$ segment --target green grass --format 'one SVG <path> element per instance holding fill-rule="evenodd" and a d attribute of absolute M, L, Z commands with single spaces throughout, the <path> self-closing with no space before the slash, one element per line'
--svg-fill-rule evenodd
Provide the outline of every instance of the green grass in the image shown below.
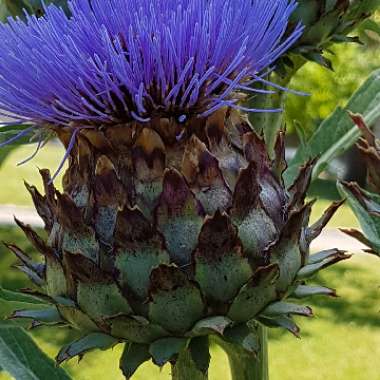
<path fill-rule="evenodd" d="M 329 223 L 327 227 L 330 228 L 337 228 L 341 227 L 348 228 L 359 228 L 359 224 L 352 211 L 347 205 L 343 204 L 333 217 Z M 313 207 L 313 211 L 311 217 L 311 223 L 315 222 L 319 218 L 320 218 L 324 211 L 328 208 L 331 203 L 331 201 L 323 199 L 319 199 Z"/>
<path fill-rule="evenodd" d="M 23 184 L 24 180 L 31 184 L 35 185 L 41 190 L 41 178 L 37 169 L 48 168 L 54 173 L 64 155 L 64 151 L 61 145 L 57 143 L 49 142 L 38 154 L 34 159 L 21 166 L 17 166 L 17 163 L 21 162 L 33 154 L 36 145 L 26 145 L 19 147 L 11 152 L 4 161 L 0 169 L 0 183 L 2 184 L 0 194 L 0 204 L 28 205 L 32 205 L 31 199 Z M 62 174 L 56 181 L 56 185 L 60 183 Z"/>
<path fill-rule="evenodd" d="M 338 289 L 339 299 L 317 298 L 309 302 L 315 313 L 315 319 L 298 319 L 302 331 L 302 339 L 298 340 L 289 334 L 278 330 L 272 330 L 270 334 L 270 375 L 272 380 L 379 380 L 379 369 L 377 361 L 380 355 L 380 260 L 374 257 L 358 254 L 351 261 L 340 264 L 335 268 L 327 270 L 316 279 L 315 283 L 323 283 Z M 64 365 L 75 380 L 87 380 L 106 379 L 119 380 L 123 379 L 118 369 L 118 360 L 122 347 L 116 347 L 113 351 L 89 353 L 78 365 L 75 359 Z M 75 337 L 75 333 L 60 329 L 50 329 L 44 328 L 33 332 L 33 336 L 45 352 L 53 358 L 59 348 L 58 342 L 62 344 Z M 0 284 L 10 290 L 29 285 L 23 276 L 9 268 L 15 260 L 4 248 L 0 246 Z M 212 351 L 213 358 L 210 373 L 210 380 L 229 380 L 227 358 L 220 349 L 214 347 Z M 132 380 L 170 380 L 170 368 L 166 367 L 161 372 L 149 362 L 137 372 Z M 0 228 L 0 240 L 15 241 L 30 253 L 32 248 L 15 228 Z M 5 373 L 0 374 L 0 380 L 10 380 Z"/>

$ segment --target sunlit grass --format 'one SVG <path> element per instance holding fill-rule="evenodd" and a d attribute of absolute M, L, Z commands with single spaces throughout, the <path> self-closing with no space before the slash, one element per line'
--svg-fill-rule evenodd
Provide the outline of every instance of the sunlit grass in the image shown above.
<path fill-rule="evenodd" d="M 352 211 L 347 205 L 343 204 L 333 217 L 329 223 L 327 227 L 330 228 L 337 228 L 341 227 L 348 228 L 356 228 L 360 226 Z M 311 223 L 315 222 L 319 218 L 320 218 L 324 211 L 328 208 L 332 201 L 321 199 L 315 203 L 313 207 L 313 211 L 311 217 Z"/>
<path fill-rule="evenodd" d="M 23 165 L 19 166 L 16 165 L 31 156 L 36 148 L 34 144 L 21 146 L 14 150 L 8 155 L 0 169 L 0 181 L 1 185 L 0 198 L 0 204 L 28 205 L 31 206 L 32 202 L 29 194 L 26 190 L 23 183 L 24 180 L 29 183 L 35 185 L 41 190 L 41 178 L 39 174 L 38 169 L 48 168 L 54 173 L 62 159 L 64 152 L 63 147 L 57 142 L 51 142 L 46 146 L 40 150 L 38 154 L 34 159 Z M 62 173 L 55 182 L 56 186 L 61 183 Z"/>

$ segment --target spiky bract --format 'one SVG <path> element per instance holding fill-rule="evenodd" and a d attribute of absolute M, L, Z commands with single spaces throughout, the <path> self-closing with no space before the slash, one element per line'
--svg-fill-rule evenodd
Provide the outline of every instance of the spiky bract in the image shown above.
<path fill-rule="evenodd" d="M 9 246 L 23 262 L 22 268 L 40 288 L 52 304 L 57 323 L 75 326 L 85 335 L 84 340 L 65 348 L 57 358 L 61 361 L 88 349 L 100 346 L 99 335 L 107 337 L 109 344 L 126 341 L 145 353 L 143 361 L 152 357 L 159 366 L 172 358 L 194 338 L 215 334 L 239 344 L 253 353 L 256 349 L 250 325 L 254 320 L 272 326 L 283 326 L 298 335 L 298 328 L 291 318 L 292 314 L 311 316 L 310 308 L 286 302 L 287 297 L 296 298 L 314 294 L 335 294 L 331 289 L 304 286 L 304 281 L 321 269 L 348 257 L 337 249 L 309 256 L 309 246 L 339 205 L 334 205 L 314 227 L 307 226 L 312 205 L 304 202 L 312 170 L 312 162 L 303 168 L 299 177 L 290 189 L 283 188 L 282 173 L 285 168 L 283 135 L 278 136 L 275 160 L 269 160 L 264 142 L 236 110 L 224 108 L 205 120 L 193 119 L 184 126 L 173 119 L 156 119 L 144 127 L 137 123 L 104 128 L 100 131 L 82 130 L 70 155 L 69 168 L 64 178 L 64 193 L 59 193 L 49 182 L 49 172 L 42 171 L 46 195 L 41 195 L 36 188 L 28 185 L 37 209 L 44 221 L 50 238 L 44 242 L 30 227 L 18 222 L 30 240 L 46 259 L 43 265 L 33 264 L 16 246 Z M 14 317 L 29 317 L 44 322 L 40 313 L 20 311 Z M 58 127 L 57 133 L 66 145 L 71 131 Z M 171 343 L 175 347 L 169 356 L 160 357 L 162 347 Z"/>
<path fill-rule="evenodd" d="M 359 38 L 354 36 L 349 35 L 362 21 L 371 16 L 376 9 L 380 6 L 380 0 L 299 0 L 297 9 L 293 14 L 291 19 L 293 23 L 297 23 L 301 20 L 305 28 L 305 32 L 289 52 L 292 54 L 302 55 L 305 59 L 316 62 L 326 67 L 331 68 L 331 62 L 323 55 L 332 43 L 353 42 L 359 42 Z M 282 60 L 282 64 L 288 65 L 288 60 Z M 295 25 L 291 23 L 289 29 Z"/>

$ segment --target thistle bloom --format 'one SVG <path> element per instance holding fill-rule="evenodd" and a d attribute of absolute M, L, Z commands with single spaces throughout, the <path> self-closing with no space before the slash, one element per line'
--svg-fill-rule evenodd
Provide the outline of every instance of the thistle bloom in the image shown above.
<path fill-rule="evenodd" d="M 299 177 L 289 189 L 285 188 L 282 176 L 286 164 L 283 134 L 279 134 L 273 158 L 269 156 L 266 145 L 241 112 L 242 92 L 250 90 L 255 81 L 267 83 L 262 76 L 302 33 L 300 24 L 289 33 L 288 18 L 296 5 L 294 1 L 271 0 L 76 0 L 70 3 L 72 19 L 54 6 L 48 7 L 44 18 L 27 17 L 27 24 L 12 20 L 0 30 L 0 107 L 7 114 L 53 128 L 67 149 L 68 169 L 64 177 L 62 193 L 55 189 L 48 170 L 42 170 L 45 196 L 33 186 L 27 186 L 49 236 L 46 241 L 28 226 L 18 221 L 20 227 L 44 258 L 43 264 L 35 263 L 15 245 L 8 245 L 22 263 L 18 266 L 40 288 L 36 295 L 51 303 L 46 310 L 15 312 L 14 317 L 34 318 L 38 323 L 58 324 L 76 327 L 81 333 L 81 339 L 63 348 L 57 358 L 58 363 L 97 347 L 104 349 L 121 342 L 128 342 L 120 363 L 127 379 L 141 363 L 152 358 L 156 364 L 175 363 L 178 356 L 191 350 L 204 380 L 207 376 L 209 335 L 214 335 L 251 355 L 258 349 L 252 323 L 284 327 L 298 335 L 298 328 L 291 318 L 292 314 L 311 316 L 311 309 L 283 300 L 315 294 L 335 295 L 332 289 L 305 286 L 305 280 L 322 269 L 348 257 L 337 249 L 309 256 L 309 246 L 339 205 L 333 205 L 320 221 L 308 228 L 311 205 L 304 202 L 313 167 L 311 162 L 302 169 Z M 174 369 L 173 379 L 188 379 Z"/>
<path fill-rule="evenodd" d="M 194 116 L 205 117 L 223 107 L 241 108 L 239 92 L 249 90 L 252 82 L 265 80 L 260 77 L 302 34 L 302 25 L 297 25 L 289 35 L 285 36 L 289 18 L 297 4 L 292 0 L 160 0 L 156 1 L 148 0 L 73 0 L 69 5 L 72 17 L 67 17 L 64 11 L 53 5 L 45 8 L 45 17 L 27 16 L 25 21 L 9 19 L 8 24 L 0 25 L 0 107 L 6 115 L 21 120 L 67 126 L 73 122 L 87 126 L 123 123 L 133 120 L 147 122 L 155 117 L 176 117 L 180 122 Z"/>

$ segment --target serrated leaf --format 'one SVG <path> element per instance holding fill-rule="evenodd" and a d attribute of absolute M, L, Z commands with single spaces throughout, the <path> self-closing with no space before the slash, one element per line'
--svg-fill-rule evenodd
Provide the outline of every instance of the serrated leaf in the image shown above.
<path fill-rule="evenodd" d="M 275 302 L 270 305 L 262 312 L 261 316 L 268 318 L 291 315 L 298 315 L 310 317 L 314 315 L 310 307 L 294 304 L 286 302 Z"/>
<path fill-rule="evenodd" d="M 291 317 L 285 316 L 280 316 L 282 317 L 272 318 L 268 318 L 262 317 L 258 318 L 259 321 L 266 326 L 273 328 L 284 328 L 290 332 L 295 336 L 298 338 L 300 337 L 300 329 L 297 325 L 292 319 Z"/>
<path fill-rule="evenodd" d="M 120 341 L 106 334 L 100 333 L 91 333 L 74 342 L 71 343 L 62 348 L 56 358 L 57 365 L 76 356 L 81 356 L 86 353 L 94 349 L 98 349 L 105 350 L 115 345 Z"/>
<path fill-rule="evenodd" d="M 318 286 L 313 286 L 299 285 L 294 291 L 292 294 L 293 297 L 300 298 L 304 298 L 317 295 L 325 295 L 329 296 L 336 297 L 336 293 L 335 290 L 329 288 Z"/>
<path fill-rule="evenodd" d="M 332 62 L 321 54 L 322 53 L 312 51 L 311 52 L 305 53 L 304 56 L 306 59 L 316 63 L 332 71 L 333 71 L 333 69 Z"/>
<path fill-rule="evenodd" d="M 328 250 L 324 250 L 311 255 L 309 257 L 307 261 L 308 266 L 309 265 L 312 264 L 316 264 L 321 262 L 335 255 L 340 251 L 336 249 L 330 249 Z"/>
<path fill-rule="evenodd" d="M 355 113 L 359 113 L 363 115 L 366 122 L 370 125 L 380 117 L 380 69 L 371 74 L 367 80 L 352 96 L 345 108 L 337 108 L 334 113 L 323 122 L 315 132 L 306 144 L 300 147 L 285 173 L 285 180 L 287 185 L 290 185 L 296 177 L 300 167 L 309 160 L 319 157 L 313 172 L 313 179 L 317 179 L 320 174 L 332 160 L 346 151 L 353 146 L 360 136 L 360 131 L 353 123 L 347 112 L 348 110 Z"/>
<path fill-rule="evenodd" d="M 52 306 L 53 307 L 46 307 L 41 309 L 33 310 L 19 310 L 14 312 L 11 317 L 12 319 L 23 318 L 30 319 L 46 324 L 56 324 L 64 322 L 56 307 Z"/>
<path fill-rule="evenodd" d="M 303 280 L 309 278 L 313 276 L 321 270 L 330 266 L 343 260 L 349 259 L 351 256 L 342 251 L 335 249 L 331 249 L 333 250 L 324 251 L 317 254 L 311 255 L 309 259 L 308 264 L 300 269 L 297 275 L 297 280 Z"/>
<path fill-rule="evenodd" d="M 54 362 L 43 353 L 29 336 L 23 329 L 7 324 L 0 323 L 0 365 L 3 369 L 11 374 L 15 379 L 21 380 L 39 380 L 43 379 L 66 380 L 71 379 L 63 369 L 55 367 Z"/>

